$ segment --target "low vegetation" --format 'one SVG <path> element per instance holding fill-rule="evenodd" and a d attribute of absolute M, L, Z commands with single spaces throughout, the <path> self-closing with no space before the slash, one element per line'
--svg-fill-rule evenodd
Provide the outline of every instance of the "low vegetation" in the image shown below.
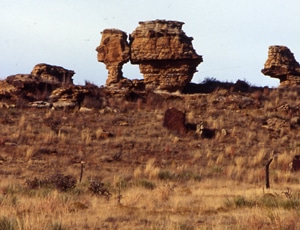
<path fill-rule="evenodd" d="M 299 229 L 300 205 L 299 173 L 290 171 L 289 165 L 295 155 L 300 154 L 299 125 L 296 118 L 300 117 L 299 89 L 255 89 L 245 92 L 220 87 L 207 94 L 149 94 L 140 99 L 125 100 L 117 97 L 109 99 L 109 104 L 104 108 L 81 112 L 77 109 L 61 110 L 26 108 L 0 108 L 1 179 L 0 190 L 0 229 L 174 229 Z M 201 138 L 191 131 L 184 135 L 178 135 L 164 128 L 162 124 L 165 110 L 171 106 L 186 112 L 187 123 L 197 124 L 204 121 L 207 127 L 217 131 L 212 139 Z M 265 164 L 270 158 L 274 159 L 270 166 L 270 189 L 265 189 Z"/>

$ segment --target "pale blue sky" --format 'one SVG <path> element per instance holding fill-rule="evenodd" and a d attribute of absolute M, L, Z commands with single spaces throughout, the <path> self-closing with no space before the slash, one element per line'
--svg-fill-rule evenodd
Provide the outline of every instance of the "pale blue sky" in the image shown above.
<path fill-rule="evenodd" d="M 19 73 L 30 73 L 34 65 L 40 63 L 45 63 L 62 66 L 69 69 L 75 70 L 74 80 L 75 84 L 84 84 L 85 79 L 99 85 L 104 85 L 108 73 L 103 63 L 97 62 L 97 54 L 95 49 L 99 44 L 101 37 L 100 32 L 107 28 L 117 28 L 131 34 L 141 21 L 160 19 L 176 20 L 185 22 L 183 29 L 187 35 L 194 37 L 193 44 L 198 54 L 203 55 L 204 62 L 199 65 L 192 81 L 198 83 L 208 76 L 221 81 L 230 81 L 234 82 L 238 79 L 245 79 L 252 84 L 260 86 L 277 86 L 280 81 L 265 76 L 260 72 L 266 59 L 269 45 L 287 45 L 295 55 L 296 59 L 300 62 L 300 0 L 184 0 L 104 0 L 53 0 L 49 1 L 31 0 L 0 0 L 0 79 Z M 137 65 L 127 63 L 123 68 L 124 76 L 131 78 L 142 78 Z"/>

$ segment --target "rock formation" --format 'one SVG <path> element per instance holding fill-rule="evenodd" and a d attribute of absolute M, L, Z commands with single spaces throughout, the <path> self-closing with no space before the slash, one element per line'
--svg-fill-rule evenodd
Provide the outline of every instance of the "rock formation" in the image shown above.
<path fill-rule="evenodd" d="M 299 85 L 300 83 L 300 66 L 298 62 L 296 61 L 294 56 L 292 52 L 287 47 L 283 46 L 270 46 L 269 48 L 267 61 L 265 62 L 264 69 L 262 69 L 262 74 L 270 76 L 274 78 L 278 78 L 280 81 L 280 86 L 290 86 Z"/>
<path fill-rule="evenodd" d="M 53 90 L 63 85 L 73 85 L 72 77 L 75 73 L 74 71 L 65 69 L 61 67 L 45 64 L 37 64 L 32 70 L 31 74 L 18 74 L 7 77 L 6 79 L 0 82 L 0 88 L 1 86 L 0 95 L 0 99 L 10 99 L 15 101 L 20 98 L 30 101 L 39 100 L 48 97 Z"/>
<path fill-rule="evenodd" d="M 107 29 L 102 32 L 102 38 L 100 44 L 96 49 L 98 53 L 98 62 L 104 62 L 108 71 L 108 77 L 106 83 L 106 87 L 118 83 L 122 88 L 124 79 L 121 71 L 123 64 L 130 60 L 132 64 L 139 64 L 140 70 L 144 77 L 144 82 L 146 89 L 152 90 L 157 89 L 172 91 L 181 90 L 191 81 L 193 75 L 196 71 L 196 67 L 202 62 L 202 57 L 197 54 L 193 48 L 192 43 L 193 38 L 186 36 L 182 29 L 183 22 L 159 20 L 153 21 L 139 22 L 139 26 L 135 29 L 129 38 L 130 42 L 128 45 L 126 32 L 115 29 Z M 127 81 L 125 85 L 131 85 Z"/>
<path fill-rule="evenodd" d="M 31 75 L 40 77 L 42 80 L 56 82 L 66 84 L 73 84 L 73 80 L 72 78 L 75 73 L 73 70 L 69 70 L 62 68 L 64 67 L 56 66 L 42 63 L 40 64 L 35 65 L 31 73 Z"/>
<path fill-rule="evenodd" d="M 82 102 L 86 96 L 90 93 L 88 88 L 84 86 L 78 86 L 70 85 L 70 86 L 58 88 L 53 91 L 49 97 L 50 100 L 54 108 L 72 108 L 76 106 L 80 107 Z"/>
<path fill-rule="evenodd" d="M 192 45 L 193 38 L 186 36 L 182 29 L 183 22 L 160 20 L 139 22 L 140 25 L 136 29 L 130 36 L 131 55 L 131 63 L 135 64 L 139 64 L 140 70 L 144 76 L 144 80 L 147 89 L 159 89 L 171 91 L 181 90 L 185 85 L 191 81 L 193 75 L 196 71 L 196 67 L 202 62 L 202 56 L 197 55 Z"/>
<path fill-rule="evenodd" d="M 130 55 L 130 49 L 127 41 L 127 37 L 126 33 L 120 30 L 114 29 L 105 29 L 102 33 L 102 38 L 100 44 L 96 49 L 98 53 L 97 57 L 99 62 L 103 62 L 105 64 L 108 71 L 108 77 L 106 81 L 107 86 L 118 83 L 119 81 L 123 79 L 122 68 L 123 64 L 129 61 Z"/>

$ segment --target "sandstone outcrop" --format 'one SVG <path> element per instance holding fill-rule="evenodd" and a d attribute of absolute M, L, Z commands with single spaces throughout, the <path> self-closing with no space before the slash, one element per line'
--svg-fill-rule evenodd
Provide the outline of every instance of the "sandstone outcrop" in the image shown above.
<path fill-rule="evenodd" d="M 296 60 L 293 53 L 285 46 L 270 46 L 269 49 L 268 54 L 268 58 L 264 65 L 264 69 L 262 69 L 262 74 L 270 76 L 274 78 L 278 78 L 280 81 L 280 86 L 289 86 L 300 85 L 300 66 L 298 62 Z"/>
<path fill-rule="evenodd" d="M 193 38 L 186 36 L 182 29 L 183 22 L 160 20 L 140 22 L 138 23 L 140 24 L 130 36 L 131 56 L 131 63 L 135 64 L 139 64 L 140 70 L 144 77 L 144 81 L 147 89 L 158 89 L 172 91 L 180 90 L 191 81 L 193 75 L 196 71 L 196 67 L 202 62 L 202 57 L 197 54 L 193 48 L 192 43 Z"/>
<path fill-rule="evenodd" d="M 43 80 L 53 82 L 58 82 L 64 84 L 73 84 L 73 80 L 72 78 L 75 73 L 73 70 L 68 70 L 62 67 L 58 66 L 51 65 L 43 63 L 35 65 L 31 73 L 31 75 L 40 77 Z"/>
<path fill-rule="evenodd" d="M 108 70 L 108 77 L 106 82 L 106 86 L 115 85 L 125 78 L 122 75 L 122 66 L 130 59 L 131 63 L 139 65 L 140 71 L 143 75 L 145 88 L 149 90 L 153 90 L 157 89 L 171 91 L 182 90 L 191 80 L 196 71 L 196 67 L 202 62 L 202 56 L 198 55 L 193 48 L 192 43 L 193 38 L 186 36 L 182 29 L 183 22 L 162 20 L 139 22 L 139 25 L 129 37 L 129 43 L 128 45 L 126 33 L 120 30 L 114 29 L 107 29 L 102 32 L 102 38 L 100 44 L 96 49 L 98 53 L 98 61 L 103 62 Z M 130 85 L 128 82 L 126 85 Z"/>
<path fill-rule="evenodd" d="M 96 49 L 98 53 L 97 57 L 99 62 L 103 62 L 105 64 L 108 71 L 108 77 L 106 81 L 107 86 L 118 83 L 119 81 L 123 79 L 122 67 L 124 63 L 128 62 L 130 57 L 130 49 L 127 41 L 127 37 L 126 33 L 120 30 L 116 29 L 105 29 L 102 33 L 102 38 L 100 44 Z"/>
<path fill-rule="evenodd" d="M 49 98 L 54 108 L 75 108 L 73 107 L 78 106 L 80 107 L 85 97 L 86 96 L 90 93 L 89 89 L 84 86 L 78 86 L 70 85 L 70 86 L 58 88 L 52 92 Z"/>
<path fill-rule="evenodd" d="M 74 71 L 65 69 L 63 67 L 50 65 L 46 64 L 37 64 L 32 70 L 31 74 L 18 74 L 7 77 L 6 79 L 0 82 L 1 89 L 0 92 L 0 98 L 5 99 L 16 100 L 21 98 L 30 101 L 41 100 L 50 95 L 53 90 L 65 84 L 69 85 L 69 84 L 73 85 L 72 77 L 75 73 Z"/>

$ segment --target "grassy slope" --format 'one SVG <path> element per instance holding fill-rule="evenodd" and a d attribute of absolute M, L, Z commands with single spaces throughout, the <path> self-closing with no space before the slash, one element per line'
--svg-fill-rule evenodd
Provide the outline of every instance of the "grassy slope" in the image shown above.
<path fill-rule="evenodd" d="M 291 173 L 288 166 L 294 155 L 299 154 L 299 127 L 290 128 L 291 117 L 299 116 L 299 89 L 283 90 L 276 89 L 247 93 L 232 93 L 228 90 L 221 89 L 209 94 L 181 95 L 165 95 L 161 98 L 148 98 L 143 102 L 130 102 L 113 100 L 109 103 L 117 111 L 105 113 L 94 111 L 85 113 L 77 111 L 56 111 L 40 109 L 1 109 L 0 115 L 1 173 L 1 194 L 0 227 L 9 224 L 21 229 L 95 229 L 203 229 L 209 228 L 268 229 L 272 228 L 295 229 L 299 228 L 299 173 Z M 214 139 L 201 139 L 191 132 L 184 136 L 178 136 L 162 127 L 164 112 L 170 106 L 186 111 L 187 122 L 194 123 L 205 121 L 208 127 L 218 130 Z M 35 177 L 45 178 L 58 172 L 79 178 L 81 160 L 86 162 L 83 180 L 73 191 L 63 192 L 51 188 L 29 189 L 24 182 Z M 104 197 L 91 196 L 88 191 L 89 181 L 94 178 L 100 179 L 113 194 L 108 202 Z M 265 184 L 264 165 L 271 156 L 273 151 L 279 155 L 270 166 L 271 191 L 263 190 Z M 287 122 L 287 125 L 274 131 L 262 128 L 268 118 L 276 117 Z M 284 104 L 289 104 L 293 109 L 283 111 L 276 108 Z M 228 131 L 226 136 L 221 135 L 221 129 Z M 107 138 L 103 130 L 114 135 Z M 283 192 L 288 192 L 291 197 L 287 198 Z M 119 191 L 122 196 L 118 203 Z"/>

